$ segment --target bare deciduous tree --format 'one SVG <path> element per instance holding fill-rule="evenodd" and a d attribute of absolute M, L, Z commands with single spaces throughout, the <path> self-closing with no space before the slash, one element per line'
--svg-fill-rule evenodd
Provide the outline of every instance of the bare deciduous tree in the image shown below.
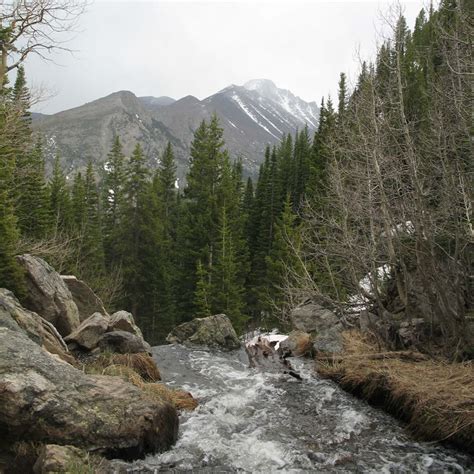
<path fill-rule="evenodd" d="M 327 205 L 323 212 L 309 203 L 306 207 L 300 258 L 306 270 L 290 279 L 289 295 L 312 295 L 342 308 L 359 307 L 363 302 L 381 315 L 397 312 L 405 318 L 422 317 L 447 341 L 452 341 L 454 346 L 465 337 L 465 313 L 469 305 L 469 285 L 474 241 L 472 213 L 473 192 L 472 127 L 472 76 L 474 68 L 472 48 L 474 28 L 466 7 L 462 9 L 457 1 L 454 9 L 442 13 L 450 16 L 448 26 L 442 14 L 433 20 L 436 37 L 430 45 L 437 69 L 432 71 L 430 62 L 426 67 L 426 107 L 409 117 L 408 91 L 415 79 L 407 73 L 406 49 L 409 36 L 400 16 L 393 24 L 393 41 L 378 56 L 379 65 L 367 68 L 349 102 L 344 127 L 339 127 L 328 140 L 329 160 Z M 330 283 L 323 287 L 315 276 L 317 272 L 325 274 Z M 391 289 L 387 288 L 386 274 L 390 275 Z M 388 307 L 387 290 L 392 292 Z"/>
<path fill-rule="evenodd" d="M 50 59 L 49 54 L 55 50 L 67 50 L 65 44 L 70 38 L 65 37 L 64 33 L 72 33 L 77 25 L 78 18 L 84 11 L 86 4 L 84 0 L 0 0 L 0 78 L 2 85 L 7 74 L 23 63 L 30 54 L 35 54 L 45 59 Z"/>

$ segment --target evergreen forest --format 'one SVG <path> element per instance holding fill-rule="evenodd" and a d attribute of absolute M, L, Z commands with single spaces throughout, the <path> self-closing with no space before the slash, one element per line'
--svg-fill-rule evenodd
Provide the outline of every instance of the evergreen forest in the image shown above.
<path fill-rule="evenodd" d="M 46 174 L 43 138 L 31 131 L 30 96 L 23 64 L 17 65 L 14 82 L 4 69 L 0 78 L 0 286 L 12 290 L 21 300 L 24 290 L 23 276 L 14 256 L 27 252 L 43 257 L 63 274 L 73 274 L 87 282 L 110 308 L 123 308 L 132 312 L 151 344 L 161 343 L 174 325 L 191 319 L 225 312 L 240 333 L 254 327 L 285 328 L 289 309 L 307 297 L 317 297 L 335 309 L 350 309 L 364 303 L 378 310 L 395 312 L 399 302 L 405 309 L 403 317 L 413 318 L 421 307 L 433 323 L 433 336 L 461 347 L 466 322 L 472 303 L 473 235 L 473 187 L 472 42 L 474 5 L 469 1 L 443 0 L 438 9 L 421 10 L 412 32 L 401 15 L 393 26 L 393 36 L 382 43 L 373 62 L 363 62 L 356 83 L 350 86 L 344 72 L 340 76 L 337 98 L 326 97 L 321 101 L 319 127 L 313 135 L 305 128 L 283 137 L 277 146 L 268 146 L 257 178 L 243 180 L 241 162 L 228 154 L 217 115 L 203 121 L 194 134 L 185 184 L 178 188 L 173 147 L 170 142 L 153 170 L 138 144 L 130 157 L 123 154 L 121 136 L 111 143 L 106 166 L 99 169 L 92 159 L 85 170 L 67 176 L 61 155 L 56 156 L 51 173 Z M 370 281 L 370 291 L 359 283 L 365 278 Z M 0 36 L 7 38 L 9 32 L 0 28 Z"/>

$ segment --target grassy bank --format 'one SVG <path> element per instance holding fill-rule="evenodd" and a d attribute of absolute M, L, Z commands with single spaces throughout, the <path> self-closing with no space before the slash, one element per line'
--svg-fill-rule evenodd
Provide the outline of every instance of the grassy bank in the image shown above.
<path fill-rule="evenodd" d="M 407 422 L 409 428 L 413 434 L 420 438 L 433 441 L 448 441 L 469 452 L 474 454 L 474 366 L 473 362 L 451 363 L 441 360 L 432 360 L 417 352 L 390 352 L 386 350 L 369 337 L 355 331 L 349 331 L 344 334 L 344 352 L 341 356 L 316 359 L 317 369 L 319 374 L 336 382 L 347 391 L 385 409 L 395 416 Z"/>
<path fill-rule="evenodd" d="M 170 388 L 165 383 L 156 383 L 162 379 L 158 368 L 152 358 L 146 354 L 141 353 L 137 354 L 109 354 L 105 353 L 83 367 L 84 371 L 89 374 L 94 374 L 112 376 L 119 376 L 142 390 L 149 398 L 166 401 L 174 405 L 177 410 L 194 410 L 198 404 L 191 394 L 183 390 Z"/>

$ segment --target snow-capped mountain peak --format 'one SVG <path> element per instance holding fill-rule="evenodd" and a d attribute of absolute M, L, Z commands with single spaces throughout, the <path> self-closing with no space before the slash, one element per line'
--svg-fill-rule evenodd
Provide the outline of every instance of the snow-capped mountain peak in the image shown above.
<path fill-rule="evenodd" d="M 245 83 L 243 87 L 248 90 L 252 90 L 256 91 L 261 95 L 265 97 L 269 97 L 274 96 L 278 89 L 274 82 L 268 79 L 254 79 Z"/>
<path fill-rule="evenodd" d="M 281 89 L 276 86 L 274 82 L 268 79 L 254 79 L 245 83 L 243 87 L 249 91 L 253 91 L 260 96 L 274 103 L 283 109 L 303 125 L 306 124 L 311 128 L 316 128 L 318 123 L 319 109 L 315 102 L 306 102 L 299 97 L 294 95 L 291 91 L 285 89 Z"/>

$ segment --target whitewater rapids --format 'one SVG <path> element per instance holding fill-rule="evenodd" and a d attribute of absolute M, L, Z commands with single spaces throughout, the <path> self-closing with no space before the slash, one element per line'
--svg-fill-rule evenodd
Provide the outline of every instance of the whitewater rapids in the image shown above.
<path fill-rule="evenodd" d="M 414 441 L 399 422 L 383 412 L 344 392 L 333 382 L 321 379 L 314 374 L 310 360 L 292 359 L 291 363 L 303 378 L 301 382 L 283 374 L 262 372 L 248 367 L 248 361 L 244 350 L 227 353 L 191 349 L 176 345 L 154 347 L 153 354 L 166 383 L 189 390 L 201 403 L 196 411 L 181 415 L 179 440 L 170 451 L 135 462 L 127 468 L 127 472 L 203 472 L 207 473 L 238 472 L 277 472 L 300 473 L 312 472 L 345 473 L 353 472 L 376 473 L 474 473 L 474 460 L 469 456 L 439 445 Z"/>

